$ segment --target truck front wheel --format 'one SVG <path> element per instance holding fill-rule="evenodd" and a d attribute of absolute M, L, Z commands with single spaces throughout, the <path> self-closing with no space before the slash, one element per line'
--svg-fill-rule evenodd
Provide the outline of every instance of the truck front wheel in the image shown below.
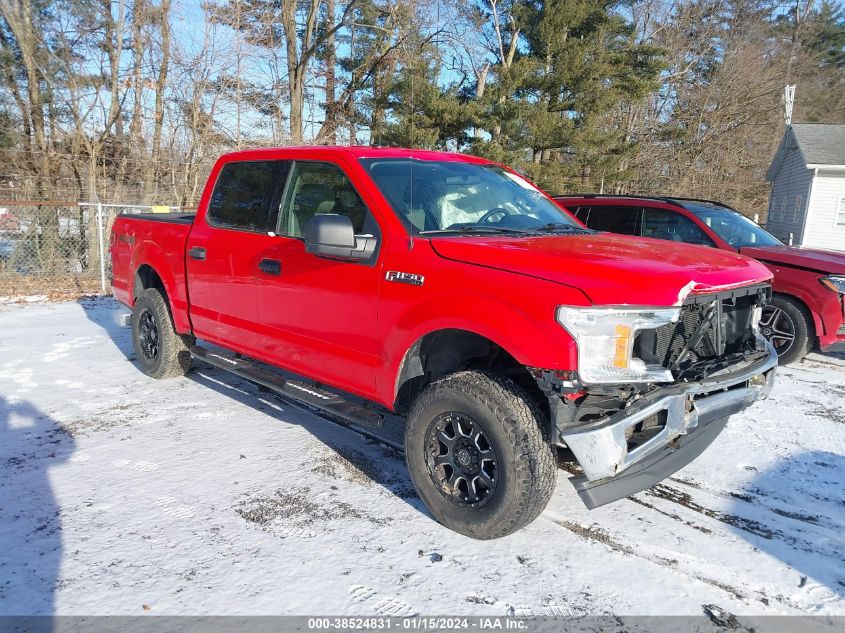
<path fill-rule="evenodd" d="M 509 535 L 530 523 L 543 511 L 554 489 L 556 478 L 556 465 L 553 447 L 545 436 L 543 414 L 528 394 L 510 380 L 489 372 L 465 371 L 446 376 L 430 384 L 415 401 L 408 416 L 405 438 L 406 461 L 417 492 L 437 520 L 451 529 L 476 539 L 492 539 Z"/>
<path fill-rule="evenodd" d="M 167 302 L 161 291 L 155 288 L 148 288 L 139 294 L 134 303 L 131 321 L 134 351 L 139 364 L 144 373 L 155 378 L 167 378 L 185 375 L 191 366 L 190 338 L 179 334 L 175 331 Z"/>

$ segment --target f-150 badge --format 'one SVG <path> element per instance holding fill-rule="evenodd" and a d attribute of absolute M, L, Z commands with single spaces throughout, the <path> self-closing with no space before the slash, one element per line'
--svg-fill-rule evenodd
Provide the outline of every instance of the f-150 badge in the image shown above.
<path fill-rule="evenodd" d="M 386 280 L 389 281 L 408 284 L 418 286 L 422 286 L 424 283 L 424 276 L 416 274 L 398 271 L 388 271 L 386 274 Z"/>

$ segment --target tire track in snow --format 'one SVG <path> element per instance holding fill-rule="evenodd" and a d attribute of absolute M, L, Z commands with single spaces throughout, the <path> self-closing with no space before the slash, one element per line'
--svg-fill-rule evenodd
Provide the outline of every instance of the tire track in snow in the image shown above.
<path fill-rule="evenodd" d="M 834 527 L 828 527 L 801 514 L 763 506 L 758 507 L 763 511 L 770 512 L 777 516 L 769 518 L 765 523 L 733 513 L 728 513 L 710 508 L 693 499 L 692 495 L 670 485 L 661 483 L 642 493 L 646 496 L 663 500 L 682 507 L 729 526 L 767 540 L 779 540 L 796 550 L 822 556 L 839 556 L 839 551 L 835 546 L 840 530 Z M 787 534 L 782 528 L 783 519 L 799 522 L 802 527 L 791 528 Z M 825 549 L 822 545 L 830 541 L 832 547 Z M 632 499 L 642 505 L 648 504 Z M 738 499 L 747 503 L 747 500 Z"/>
<path fill-rule="evenodd" d="M 801 522 L 814 527 L 828 529 L 838 533 L 845 529 L 845 526 L 836 523 L 832 517 L 823 515 L 819 513 L 810 514 L 797 512 L 779 507 L 770 502 L 780 502 L 792 507 L 790 499 L 771 494 L 758 488 L 744 489 L 740 492 L 731 492 L 711 487 L 701 482 L 680 477 L 670 477 L 666 480 L 702 492 L 735 504 L 738 501 L 744 502 L 755 508 L 773 513 L 785 518 Z M 809 490 L 803 493 L 825 504 L 831 504 L 831 499 L 818 496 Z"/>
<path fill-rule="evenodd" d="M 689 572 L 677 566 L 675 561 L 660 556 L 644 550 L 641 543 L 635 548 L 617 540 L 606 531 L 596 524 L 586 527 L 578 523 L 547 513 L 554 523 L 573 533 L 586 541 L 606 546 L 613 552 L 621 555 L 635 557 L 684 576 L 688 579 L 697 581 L 719 589 L 739 601 L 747 604 L 748 599 L 745 593 L 727 583 L 699 574 Z"/>
<path fill-rule="evenodd" d="M 676 560 L 667 558 L 653 551 L 648 551 L 646 543 L 627 544 L 624 539 L 610 533 L 597 524 L 586 526 L 546 510 L 543 514 L 555 523 L 589 542 L 603 545 L 615 554 L 636 557 L 677 573 L 691 580 L 698 581 L 720 590 L 746 605 L 752 600 L 768 603 L 774 601 L 803 613 L 813 612 L 813 605 L 797 601 L 781 594 L 771 595 L 762 588 L 754 587 L 743 581 L 732 584 L 709 576 L 694 569 L 686 569 Z M 816 542 L 811 542 L 765 526 L 761 522 L 716 510 L 692 500 L 692 496 L 665 484 L 659 484 L 637 496 L 648 496 L 678 505 L 736 530 L 744 530 L 768 540 L 776 539 L 788 545 L 797 551 L 804 551 L 820 556 L 840 556 L 835 548 L 827 552 L 820 550 L 817 543 L 831 541 L 824 535 L 816 535 Z M 631 497 L 627 500 L 706 534 L 720 537 L 720 532 L 686 519 L 679 514 L 660 508 L 637 497 Z M 822 585 L 814 586 L 817 597 L 807 596 L 814 602 L 826 602 L 836 598 L 835 593 Z M 803 530 L 791 529 L 792 534 L 803 533 Z M 692 483 L 691 488 L 699 489 Z"/>

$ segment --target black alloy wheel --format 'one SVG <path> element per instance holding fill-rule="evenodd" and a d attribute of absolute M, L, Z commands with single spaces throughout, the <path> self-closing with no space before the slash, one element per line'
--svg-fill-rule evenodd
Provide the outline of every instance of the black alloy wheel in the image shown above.
<path fill-rule="evenodd" d="M 548 439 L 549 422 L 538 401 L 510 379 L 490 371 L 466 370 L 445 375 L 427 385 L 415 399 L 408 413 L 405 431 L 405 455 L 411 477 L 418 495 L 434 518 L 447 527 L 461 534 L 478 539 L 493 539 L 509 535 L 532 522 L 543 510 L 551 497 L 557 477 L 556 451 Z"/>
<path fill-rule="evenodd" d="M 460 506 L 482 507 L 495 491 L 498 480 L 498 463 L 496 453 L 482 426 L 467 415 L 453 411 L 439 415 L 430 425 L 426 438 L 427 461 L 430 475 L 436 486 L 448 500 Z"/>
<path fill-rule="evenodd" d="M 159 331 L 157 322 L 154 314 L 149 309 L 144 309 L 139 316 L 139 321 L 138 325 L 139 331 L 138 335 L 140 347 L 142 352 L 147 359 L 154 360 L 158 357 L 159 351 Z"/>
<path fill-rule="evenodd" d="M 167 378 L 185 375 L 191 368 L 192 360 L 190 348 L 195 342 L 191 335 L 176 333 L 166 296 L 163 291 L 157 288 L 147 288 L 140 292 L 135 300 L 131 319 L 133 347 L 138 364 L 144 373 L 154 378 Z"/>

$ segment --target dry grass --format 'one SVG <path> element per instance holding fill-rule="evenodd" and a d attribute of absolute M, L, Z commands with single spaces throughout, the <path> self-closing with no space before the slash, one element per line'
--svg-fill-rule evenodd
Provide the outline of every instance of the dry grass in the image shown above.
<path fill-rule="evenodd" d="M 51 300 L 59 301 L 76 299 L 82 296 L 101 293 L 100 280 L 98 276 L 55 275 L 23 275 L 15 273 L 0 273 L 0 298 L 21 298 L 29 296 L 44 296 Z"/>

